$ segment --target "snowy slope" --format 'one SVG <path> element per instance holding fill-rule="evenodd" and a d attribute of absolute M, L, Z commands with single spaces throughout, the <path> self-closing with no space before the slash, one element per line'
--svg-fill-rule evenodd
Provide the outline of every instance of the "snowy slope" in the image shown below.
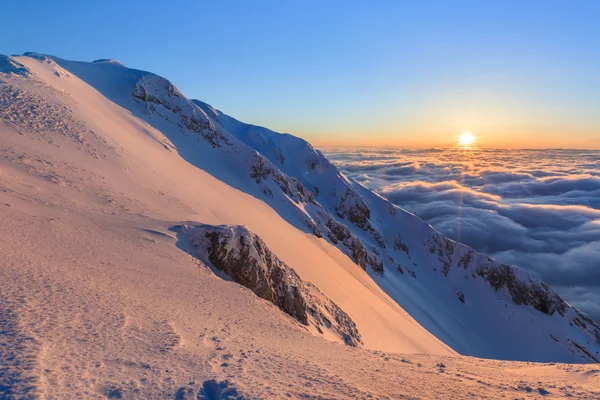
<path fill-rule="evenodd" d="M 162 220 L 173 226 L 187 220 L 191 223 L 245 225 L 262 239 L 279 258 L 298 273 L 303 280 L 314 285 L 345 312 L 356 324 L 364 346 L 373 349 L 406 353 L 455 354 L 452 350 L 424 329 L 376 285 L 370 277 L 335 247 L 293 227 L 288 220 L 300 222 L 304 214 L 299 204 L 289 201 L 279 188 L 287 182 L 281 179 L 258 185 L 255 179 L 247 177 L 258 154 L 230 135 L 212 130 L 206 123 L 204 113 L 181 95 L 165 80 L 147 72 L 127 69 L 115 62 L 77 63 L 33 54 L 13 59 L 27 67 L 29 78 L 13 74 L 3 75 L 0 87 L 0 102 L 3 122 L 11 131 L 24 134 L 6 134 L 5 146 L 18 153 L 32 142 L 53 155 L 44 158 L 58 158 L 54 153 L 72 149 L 51 166 L 44 165 L 38 175 L 43 180 L 49 179 L 64 191 L 70 188 L 101 197 L 101 205 L 88 206 L 89 199 L 70 206 L 91 208 L 90 212 L 124 213 Z M 259 198 L 269 186 L 287 213 L 285 219 Z M 78 172 L 75 176 L 45 170 L 67 166 Z M 101 180 L 100 186 L 86 187 L 81 174 Z M 165 92 L 150 87 L 144 96 L 142 90 L 148 82 L 156 82 Z M 293 185 L 285 189 L 293 196 L 301 195 Z M 9 140 L 17 141 L 14 146 L 8 146 Z"/>
<path fill-rule="evenodd" d="M 399 351 L 403 350 L 442 354 L 449 351 L 428 334 L 422 327 L 460 354 L 516 360 L 579 362 L 599 361 L 600 329 L 595 323 L 559 298 L 552 290 L 524 271 L 500 263 L 442 236 L 425 223 L 344 176 L 317 151 L 301 139 L 239 122 L 199 101 L 188 99 L 167 80 L 147 72 L 129 69 L 117 62 L 102 60 L 92 63 L 73 62 L 35 54 L 7 59 L 0 66 L 26 95 L 47 96 L 47 85 L 75 103 L 59 100 L 56 105 L 66 104 L 74 116 L 85 121 L 91 136 L 138 158 L 156 162 L 154 169 L 163 168 L 158 161 L 178 155 L 188 164 L 208 173 L 212 178 L 250 197 L 267 203 L 269 212 L 254 215 L 254 209 L 236 210 L 240 203 L 208 200 L 203 192 L 208 181 L 185 182 L 203 202 L 212 202 L 195 218 L 202 223 L 247 224 L 268 243 L 272 250 L 304 279 L 314 284 L 345 311 L 354 320 L 367 347 Z M 146 135 L 153 154 L 168 152 L 153 159 L 138 148 L 135 137 L 141 133 Z M 75 138 L 93 157 L 103 157 L 100 147 L 87 138 Z M 162 171 L 169 181 L 181 182 L 185 176 L 172 176 Z M 148 190 L 155 184 L 151 178 L 143 182 Z M 99 102 L 108 101 L 101 110 L 90 99 Z M 274 220 L 280 226 L 276 229 L 268 227 Z M 222 192 L 220 201 L 229 196 L 229 192 Z M 18 126 L 24 121 L 14 120 L 11 124 Z M 124 136 L 122 130 L 136 131 Z M 389 303 L 391 297 L 401 308 Z M 175 193 L 167 186 L 165 193 Z"/>

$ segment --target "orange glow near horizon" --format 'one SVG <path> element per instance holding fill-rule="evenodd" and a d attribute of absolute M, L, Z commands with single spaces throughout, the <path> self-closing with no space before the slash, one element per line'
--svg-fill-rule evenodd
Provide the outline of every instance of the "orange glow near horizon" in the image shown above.
<path fill-rule="evenodd" d="M 376 134 L 369 132 L 358 132 L 327 134 L 321 132 L 298 134 L 315 146 L 334 147 L 392 147 L 415 148 L 435 148 L 468 147 L 506 149 L 553 149 L 557 148 L 574 149 L 600 149 L 600 134 L 596 132 L 576 132 L 567 140 L 568 135 L 560 130 L 532 130 L 528 134 L 515 129 L 499 131 L 489 130 L 476 131 L 477 135 L 470 131 L 473 136 L 473 141 L 469 144 L 465 143 L 471 141 L 469 136 L 461 137 L 465 132 L 461 134 L 451 133 L 458 131 L 454 128 L 440 130 L 434 130 L 417 133 L 408 133 L 414 130 Z"/>

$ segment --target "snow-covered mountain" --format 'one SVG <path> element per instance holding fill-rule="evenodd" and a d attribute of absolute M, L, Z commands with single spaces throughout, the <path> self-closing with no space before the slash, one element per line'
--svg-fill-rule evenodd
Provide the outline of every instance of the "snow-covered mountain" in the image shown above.
<path fill-rule="evenodd" d="M 215 195 L 219 198 L 203 199 L 205 208 L 190 219 L 189 225 L 216 224 L 249 225 L 246 236 L 266 244 L 280 263 L 326 299 L 320 302 L 350 321 L 345 327 L 339 324 L 314 334 L 374 349 L 445 354 L 456 352 L 464 355 L 511 360 L 576 362 L 600 362 L 600 326 L 561 298 L 550 288 L 525 271 L 500 263 L 440 234 L 423 221 L 348 178 L 305 140 L 235 120 L 201 101 L 187 99 L 171 82 L 154 74 L 128 68 L 115 61 L 75 62 L 31 52 L 19 57 L 0 56 L 0 114 L 5 125 L 14 131 L 29 130 L 52 142 L 52 134 L 61 134 L 94 160 L 111 159 L 111 151 L 119 155 L 115 162 L 125 176 L 136 177 L 136 168 L 152 167 L 167 183 L 161 187 L 139 172 L 139 188 L 177 198 L 189 188 L 192 198 Z M 204 181 L 183 181 L 181 176 L 170 176 L 165 163 L 174 157 L 202 171 L 245 196 L 260 200 L 257 209 L 268 208 L 260 217 L 233 199 L 214 189 Z M 144 137 L 144 149 L 140 149 L 132 133 Z M 64 185 L 79 184 L 55 176 Z M 357 333 L 351 341 L 347 337 L 355 325 Z M 124 161 L 127 156 L 137 161 L 137 167 Z M 259 219 L 272 211 L 276 213 L 268 219 Z M 286 240 L 276 237 L 290 231 Z M 276 230 L 268 225 L 287 226 Z M 76 164 L 83 169 L 88 161 Z"/>

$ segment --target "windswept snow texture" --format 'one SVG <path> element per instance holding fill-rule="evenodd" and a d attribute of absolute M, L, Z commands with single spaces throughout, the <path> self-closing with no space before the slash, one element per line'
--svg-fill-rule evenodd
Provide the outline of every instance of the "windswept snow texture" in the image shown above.
<path fill-rule="evenodd" d="M 548 287 L 526 272 L 493 260 L 443 236 L 426 223 L 345 176 L 318 151 L 301 139 L 240 122 L 201 102 L 189 100 L 167 80 L 150 73 L 126 68 L 118 63 L 88 63 L 67 61 L 54 57 L 31 54 L 16 61 L 38 72 L 53 70 L 52 86 L 67 93 L 77 84 L 67 75 L 73 75 L 94 88 L 97 93 L 112 102 L 105 110 L 85 109 L 101 122 L 105 111 L 119 116 L 121 122 L 103 128 L 116 147 L 133 148 L 119 132 L 134 127 L 146 133 L 148 138 L 166 152 L 178 154 L 187 162 L 229 186 L 264 203 L 288 224 L 304 233 L 292 247 L 283 244 L 269 247 L 304 279 L 314 283 L 355 321 L 365 345 L 392 346 L 389 341 L 379 343 L 375 333 L 366 328 L 376 322 L 388 327 L 398 322 L 381 316 L 398 315 L 387 297 L 371 288 L 372 281 L 417 321 L 405 324 L 407 343 L 437 352 L 444 348 L 427 338 L 427 345 L 414 339 L 419 324 L 457 352 L 467 355 L 514 360 L 581 362 L 596 362 L 600 348 L 600 326 L 565 302 Z M 334 281 L 343 278 L 347 282 L 361 282 L 356 291 L 369 287 L 369 296 L 377 293 L 379 311 L 367 316 L 357 311 L 370 306 L 362 295 L 355 298 Z M 315 254 L 335 258 L 337 267 L 330 270 L 298 261 L 311 255 L 298 252 L 299 240 Z M 275 219 L 251 227 L 267 242 L 277 243 L 277 235 L 266 228 Z M 9 100 L 13 89 L 34 91 L 17 76 L 6 92 Z M 216 219 L 221 215 L 234 212 L 223 208 L 202 210 L 203 215 Z M 92 128 L 82 139 L 94 146 L 97 141 Z M 155 165 L 160 170 L 160 161 L 172 156 L 160 153 Z M 355 263 L 351 270 L 338 253 Z M 116 106 L 126 109 L 130 115 L 118 114 Z M 189 181 L 187 190 L 195 190 L 196 182 Z M 149 189 L 154 183 L 150 180 L 144 183 Z M 238 218 L 253 218 L 240 212 Z M 2 118 L 15 122 L 11 114 Z M 74 103 L 73 107 L 87 107 L 81 103 Z M 178 176 L 166 178 L 178 182 Z M 367 280 L 362 269 L 371 277 Z"/>
<path fill-rule="evenodd" d="M 334 337 L 346 344 L 356 346 L 361 345 L 361 338 L 355 324 L 346 313 L 324 295 L 312 284 L 303 282 L 296 272 L 280 260 L 261 239 L 242 226 L 215 226 L 205 225 L 194 227 L 184 225 L 181 230 L 187 239 L 192 253 L 203 261 L 226 273 L 235 281 L 250 289 L 258 296 L 273 303 L 302 324 L 314 326 L 321 335 L 328 331 L 326 336 L 330 338 Z"/>

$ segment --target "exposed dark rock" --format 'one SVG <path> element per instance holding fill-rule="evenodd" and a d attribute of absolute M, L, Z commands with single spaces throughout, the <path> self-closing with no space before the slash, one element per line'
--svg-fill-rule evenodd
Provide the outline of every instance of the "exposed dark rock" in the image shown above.
<path fill-rule="evenodd" d="M 586 323 L 593 327 L 598 331 L 600 331 L 600 326 L 597 322 L 592 319 L 587 315 L 583 313 L 580 310 L 576 309 L 575 310 L 578 316 L 577 318 L 579 318 Z"/>
<path fill-rule="evenodd" d="M 369 221 L 370 217 L 370 210 L 364 199 L 357 193 L 346 187 L 346 190 L 335 209 L 336 214 L 341 218 L 346 218 L 351 222 L 358 226 L 361 230 L 373 230 Z"/>
<path fill-rule="evenodd" d="M 456 293 L 458 299 L 463 303 L 465 303 L 465 297 L 463 292 L 459 290 L 457 290 Z"/>
<path fill-rule="evenodd" d="M 393 216 L 397 214 L 397 210 L 394 204 L 390 203 L 389 206 L 388 210 L 389 214 Z"/>
<path fill-rule="evenodd" d="M 201 225 L 196 227 L 183 226 L 182 231 L 194 255 L 206 262 L 210 262 L 215 268 L 226 273 L 236 282 L 250 289 L 258 296 L 271 302 L 304 325 L 311 323 L 321 330 L 328 329 L 341 337 L 347 345 L 358 346 L 362 341 L 355 324 L 348 315 L 322 293 L 312 284 L 303 282 L 296 272 L 277 257 L 259 237 L 242 226 L 220 225 L 222 226 Z"/>
<path fill-rule="evenodd" d="M 600 344 L 600 325 L 595 321 L 585 314 L 584 314 L 579 310 L 577 308 L 573 308 L 578 316 L 571 320 L 580 327 L 587 330 L 592 333 L 597 343 Z"/>
<path fill-rule="evenodd" d="M 284 194 L 285 193 L 296 202 L 315 203 L 313 193 L 305 189 L 301 182 L 295 178 L 287 176 L 272 164 L 268 159 L 257 153 L 250 165 L 250 177 L 255 180 L 257 184 L 259 184 L 271 177 Z"/>
<path fill-rule="evenodd" d="M 394 242 L 394 249 L 396 250 L 405 252 L 408 256 L 410 256 L 408 246 L 403 242 L 402 237 L 400 234 L 396 234 Z"/>
<path fill-rule="evenodd" d="M 366 269 L 368 258 L 368 254 L 361 240 L 357 238 L 353 238 L 351 242 L 350 250 L 351 250 L 353 260 L 364 269 Z"/>
<path fill-rule="evenodd" d="M 373 253 L 375 255 L 379 257 L 380 256 L 380 252 L 376 246 L 372 246 L 371 249 L 371 250 Z"/>
<path fill-rule="evenodd" d="M 333 218 L 327 215 L 326 227 L 329 229 L 328 236 L 333 243 L 336 244 L 339 242 L 345 243 L 345 242 L 353 237 L 350 231 L 347 226 L 338 222 Z"/>
<path fill-rule="evenodd" d="M 574 324 L 584 329 L 588 328 L 586 327 L 588 326 L 577 317 L 576 316 L 573 320 Z"/>
<path fill-rule="evenodd" d="M 299 287 L 301 283 L 300 278 L 289 268 L 269 251 L 263 241 L 242 227 L 236 227 L 231 230 L 225 227 L 200 229 L 209 240 L 207 251 L 209 261 L 218 269 L 224 271 L 237 282 L 250 289 L 260 297 L 274 303 L 284 311 L 304 324 L 308 324 L 307 307 L 304 297 L 300 293 Z M 198 242 L 191 240 L 193 246 Z M 232 242 L 237 239 L 238 243 Z"/>
<path fill-rule="evenodd" d="M 546 284 L 525 273 L 520 276 L 515 267 L 505 264 L 498 263 L 491 258 L 487 257 L 487 263 L 474 267 L 475 253 L 472 249 L 465 248 L 456 265 L 465 269 L 471 269 L 471 274 L 474 278 L 478 276 L 485 280 L 497 291 L 506 288 L 513 302 L 518 305 L 531 306 L 544 314 L 553 315 L 556 311 L 562 316 L 566 315 L 567 309 L 571 307 Z M 453 241 L 436 234 L 429 240 L 424 242 L 431 254 L 436 254 L 441 265 L 443 273 L 447 276 L 451 267 L 456 245 Z M 578 316 L 571 319 L 571 324 L 589 332 L 600 345 L 600 326 L 589 317 L 573 307 Z"/>
<path fill-rule="evenodd" d="M 337 304 L 330 300 L 315 286 L 307 282 L 306 285 L 308 291 L 304 292 L 309 306 L 309 312 L 313 318 L 313 322 L 320 333 L 325 329 L 329 329 L 340 335 L 345 344 L 355 347 L 363 343 L 355 323 Z"/>
<path fill-rule="evenodd" d="M 283 165 L 286 159 L 284 155 L 281 150 L 281 148 L 277 147 L 275 152 L 276 154 L 275 156 L 277 160 L 278 160 L 281 165 Z"/>
<path fill-rule="evenodd" d="M 369 264 L 374 272 L 379 275 L 383 275 L 384 273 L 384 267 L 383 263 L 378 254 L 375 247 L 373 247 L 373 254 L 368 255 L 367 260 L 368 264 Z"/>
<path fill-rule="evenodd" d="M 310 230 L 316 237 L 320 238 L 324 237 L 323 236 L 321 229 L 310 219 L 306 218 L 305 221 L 306 224 Z"/>
<path fill-rule="evenodd" d="M 268 196 L 268 197 L 273 198 L 273 194 L 270 188 L 266 187 L 263 188 L 263 193 Z M 310 225 L 309 226 L 310 228 Z"/>
<path fill-rule="evenodd" d="M 386 244 L 385 240 L 381 234 L 377 231 L 375 230 L 371 232 L 374 239 L 381 248 L 384 249 L 386 248 Z"/>
<path fill-rule="evenodd" d="M 316 154 L 314 154 L 305 158 L 305 162 L 307 166 L 309 171 L 311 171 L 315 169 L 319 164 L 319 160 Z"/>
<path fill-rule="evenodd" d="M 521 305 L 530 305 L 543 313 L 551 315 L 557 310 L 561 316 L 565 314 L 567 306 L 566 302 L 544 284 L 536 281 L 531 280 L 527 283 L 521 281 L 516 274 L 514 267 L 504 264 L 494 267 L 487 264 L 477 267 L 477 274 L 488 282 L 497 291 L 506 286 L 514 303 Z"/>
<path fill-rule="evenodd" d="M 600 363 L 600 360 L 585 347 L 576 342 L 572 340 L 571 339 L 571 343 L 577 348 L 581 351 L 591 359 L 598 363 Z"/>
<path fill-rule="evenodd" d="M 530 277 L 528 282 L 521 281 L 514 267 L 506 264 L 497 264 L 493 259 L 488 258 L 489 263 L 478 266 L 474 270 L 478 276 L 487 281 L 497 292 L 506 286 L 513 302 L 519 305 L 530 305 L 539 311 L 549 315 L 558 312 L 561 316 L 565 316 L 568 304 L 545 284 Z M 430 252 L 437 255 L 438 259 L 442 266 L 443 273 L 447 277 L 451 267 L 456 244 L 452 241 L 437 234 L 425 242 Z M 472 249 L 467 249 L 458 260 L 457 266 L 467 269 L 471 267 L 476 256 Z M 573 322 L 577 325 L 585 329 L 585 324 L 582 319 L 575 318 Z"/>
<path fill-rule="evenodd" d="M 347 226 L 337 221 L 322 209 L 318 211 L 319 218 L 325 220 L 325 227 L 327 236 L 332 243 L 336 245 L 341 245 L 348 250 L 353 261 L 365 270 L 367 265 L 370 265 L 377 274 L 383 274 L 384 265 L 379 256 L 377 249 L 374 247 L 371 255 L 367 249 L 366 249 L 361 239 L 353 235 Z"/>
<path fill-rule="evenodd" d="M 467 252 L 458 260 L 457 264 L 460 268 L 461 266 L 465 269 L 467 269 L 472 261 L 474 256 L 474 252 L 471 250 Z"/>
<path fill-rule="evenodd" d="M 430 240 L 426 242 L 428 246 L 430 253 L 437 254 L 439 260 L 442 265 L 442 271 L 446 277 L 451 269 L 452 261 L 452 257 L 454 253 L 455 247 L 455 243 L 451 240 L 440 235 L 436 233 L 432 236 Z"/>
<path fill-rule="evenodd" d="M 226 380 L 219 382 L 216 380 L 212 379 L 203 382 L 202 386 L 197 396 L 197 400 L 244 400 L 245 396 L 239 394 L 238 390 L 233 386 L 229 380 Z"/>

